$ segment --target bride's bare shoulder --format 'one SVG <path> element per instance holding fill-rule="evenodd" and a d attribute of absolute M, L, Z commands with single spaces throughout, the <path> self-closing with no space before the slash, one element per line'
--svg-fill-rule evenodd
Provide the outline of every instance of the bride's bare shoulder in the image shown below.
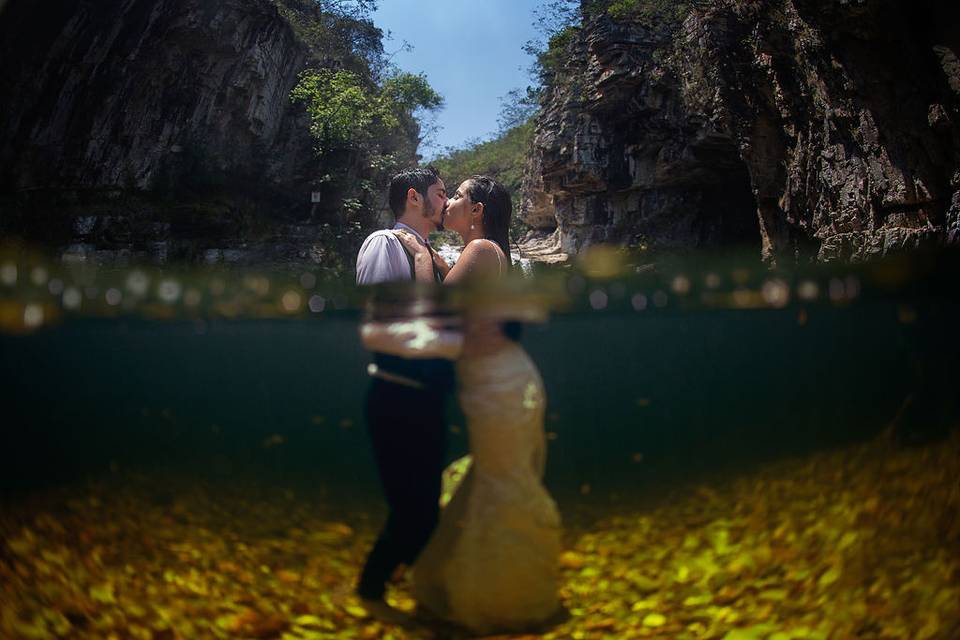
<path fill-rule="evenodd" d="M 476 239 L 466 244 L 455 266 L 448 276 L 445 282 L 453 283 L 468 277 L 486 275 L 497 272 L 499 268 L 498 248 L 493 242 L 483 239 Z"/>
<path fill-rule="evenodd" d="M 499 249 L 493 241 L 481 238 L 473 240 L 466 245 L 461 255 L 461 259 L 468 259 L 478 265 L 495 265 L 499 263 Z"/>
<path fill-rule="evenodd" d="M 498 248 L 494 241 L 484 238 L 478 238 L 468 242 L 464 248 L 464 253 L 469 250 L 473 252 L 478 252 L 482 254 L 489 254 L 496 255 Z"/>

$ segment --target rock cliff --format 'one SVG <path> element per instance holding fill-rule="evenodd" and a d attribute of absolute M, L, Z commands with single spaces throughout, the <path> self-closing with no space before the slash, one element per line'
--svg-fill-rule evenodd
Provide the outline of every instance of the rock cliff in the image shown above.
<path fill-rule="evenodd" d="M 319 165 L 303 106 L 291 103 L 290 92 L 304 67 L 318 64 L 317 54 L 300 35 L 280 2 L 266 0 L 118 0 L 114 2 L 12 0 L 0 13 L 0 132 L 5 143 L 0 148 L 0 235 L 16 235 L 81 254 L 218 261 L 226 256 L 239 261 L 321 259 L 310 243 L 320 233 L 318 221 L 334 216 L 345 194 L 325 194 L 319 210 L 311 210 L 311 193 L 330 169 Z"/>
<path fill-rule="evenodd" d="M 310 157 L 310 140 L 290 134 L 297 118 L 288 94 L 306 60 L 306 51 L 272 3 L 235 0 L 212 3 L 195 0 L 123 0 L 117 3 L 45 3 L 43 19 L 14 2 L 3 17 L 5 114 L 2 125 L 4 139 L 13 142 L 0 150 L 4 186 L 22 189 L 45 187 L 134 187 L 149 190 L 198 171 L 221 177 L 255 176 L 267 186 L 286 186 L 303 180 Z"/>
<path fill-rule="evenodd" d="M 670 250 L 738 245 L 755 248 L 771 261 L 859 259 L 960 239 L 960 31 L 951 3 L 886 0 L 770 0 L 714 0 L 694 3 L 674 25 L 594 11 L 577 30 L 545 91 L 526 178 L 523 216 L 532 227 L 559 230 L 561 250 L 573 254 L 589 244 L 607 241 Z"/>

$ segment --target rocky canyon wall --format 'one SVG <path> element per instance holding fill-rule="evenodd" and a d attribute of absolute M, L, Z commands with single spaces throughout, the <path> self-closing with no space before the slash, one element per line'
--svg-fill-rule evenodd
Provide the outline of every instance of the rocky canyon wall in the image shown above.
<path fill-rule="evenodd" d="M 670 250 L 748 246 L 772 261 L 862 259 L 907 249 L 960 241 L 960 32 L 955 10 L 947 3 L 882 0 L 771 0 L 718 0 L 693 3 L 683 19 L 672 25 L 595 13 L 577 30 L 545 92 L 526 178 L 523 216 L 534 228 L 559 230 L 561 250 L 571 254 L 599 241 Z"/>
<path fill-rule="evenodd" d="M 85 256 L 218 261 L 230 257 L 242 261 L 297 258 L 317 261 L 322 258 L 311 248 L 323 220 L 309 201 L 326 171 L 315 154 L 304 105 L 291 103 L 290 93 L 304 67 L 337 63 L 320 59 L 272 0 L 121 0 L 106 2 L 83 0 L 13 0 L 0 10 L 0 191 L 0 236 L 17 236 Z M 318 204 L 335 218 L 344 194 Z"/>
<path fill-rule="evenodd" d="M 299 117 L 288 97 L 308 54 L 271 1 L 123 0 L 116 2 L 45 2 L 38 17 L 38 3 L 11 3 L 2 16 L 4 116 L 1 126 L 5 143 L 0 151 L 3 188 L 19 190 L 52 187 L 138 188 L 153 189 L 202 173 L 212 180 L 254 178 L 266 187 L 287 187 L 303 181 L 310 158 L 310 139 L 293 134 Z"/>

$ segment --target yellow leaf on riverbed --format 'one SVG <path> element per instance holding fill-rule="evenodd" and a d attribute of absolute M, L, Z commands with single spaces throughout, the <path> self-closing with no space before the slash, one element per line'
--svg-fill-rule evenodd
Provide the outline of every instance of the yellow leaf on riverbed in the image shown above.
<path fill-rule="evenodd" d="M 838 568 L 834 567 L 831 567 L 820 576 L 818 583 L 820 587 L 826 587 L 832 584 L 838 580 L 840 576 L 840 572 Z"/>
<path fill-rule="evenodd" d="M 565 551 L 560 555 L 559 562 L 560 566 L 565 569 L 580 569 L 585 565 L 585 560 L 583 556 L 573 551 Z"/>
<path fill-rule="evenodd" d="M 650 599 L 640 600 L 633 604 L 631 610 L 634 612 L 655 608 L 659 604 L 657 601 Z"/>
<path fill-rule="evenodd" d="M 92 600 L 104 604 L 116 604 L 116 601 L 114 593 L 114 585 L 107 583 L 102 585 L 91 587 L 89 593 Z"/>
<path fill-rule="evenodd" d="M 666 622 L 666 617 L 661 614 L 657 613 L 650 613 L 643 618 L 642 624 L 647 627 L 652 627 L 654 628 L 663 626 Z"/>

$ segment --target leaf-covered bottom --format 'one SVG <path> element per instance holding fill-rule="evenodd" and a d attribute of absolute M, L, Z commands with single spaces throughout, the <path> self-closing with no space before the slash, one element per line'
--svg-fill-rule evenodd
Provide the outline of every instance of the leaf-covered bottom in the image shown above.
<path fill-rule="evenodd" d="M 952 639 L 960 636 L 960 436 L 947 442 L 921 449 L 897 449 L 883 441 L 772 464 L 725 482 L 680 488 L 648 508 L 560 504 L 565 511 L 589 508 L 595 517 L 568 526 L 568 549 L 559 560 L 565 577 L 561 595 L 569 616 L 541 635 L 507 636 L 557 638 L 711 638 L 721 640 L 816 638 L 881 638 Z M 397 627 L 374 620 L 353 595 L 353 586 L 382 514 L 363 505 L 335 509 L 320 499 L 277 488 L 206 483 L 161 475 L 132 475 L 34 494 L 5 503 L 0 518 L 0 636 L 7 638 L 395 638 L 458 637 L 451 629 Z M 388 601 L 403 611 L 414 609 L 408 586 L 401 582 L 389 590 Z"/>

